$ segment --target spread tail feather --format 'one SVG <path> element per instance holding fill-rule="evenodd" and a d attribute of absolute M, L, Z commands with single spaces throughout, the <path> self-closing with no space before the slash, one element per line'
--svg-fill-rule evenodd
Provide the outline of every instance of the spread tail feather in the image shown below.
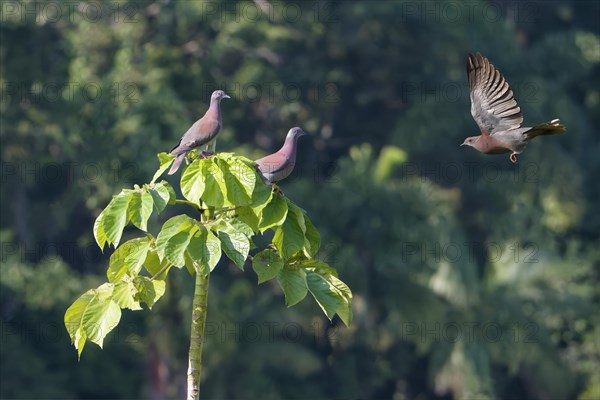
<path fill-rule="evenodd" d="M 560 124 L 560 119 L 555 119 L 549 122 L 537 125 L 533 127 L 529 130 L 525 132 L 528 140 L 532 140 L 534 138 L 538 136 L 547 135 L 561 134 L 566 131 L 566 127 Z"/>
<path fill-rule="evenodd" d="M 172 175 L 177 172 L 180 167 L 186 156 L 186 153 L 182 153 L 184 154 L 179 154 L 174 161 L 170 169 L 169 170 L 168 175 Z"/>

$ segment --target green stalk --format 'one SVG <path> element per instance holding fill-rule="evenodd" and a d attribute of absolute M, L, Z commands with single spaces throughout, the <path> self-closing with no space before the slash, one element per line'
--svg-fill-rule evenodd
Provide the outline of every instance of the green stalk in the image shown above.
<path fill-rule="evenodd" d="M 205 339 L 204 335 L 205 323 L 208 311 L 207 306 L 210 273 L 204 276 L 198 271 L 196 271 L 196 276 L 192 310 L 192 316 L 187 378 L 187 400 L 198 400 L 200 397 L 200 387 L 202 363 L 202 350 Z M 211 218 L 214 213 L 214 207 L 209 207 L 206 213 L 201 213 L 201 221 L 205 222 Z"/>
<path fill-rule="evenodd" d="M 200 384 L 202 364 L 202 354 L 203 344 L 205 340 L 204 333 L 205 324 L 207 312 L 207 306 L 209 282 L 209 275 L 203 276 L 197 271 L 193 301 L 190 345 L 189 354 L 189 363 L 187 375 L 188 391 L 187 400 L 195 400 L 199 399 L 200 391 Z"/>

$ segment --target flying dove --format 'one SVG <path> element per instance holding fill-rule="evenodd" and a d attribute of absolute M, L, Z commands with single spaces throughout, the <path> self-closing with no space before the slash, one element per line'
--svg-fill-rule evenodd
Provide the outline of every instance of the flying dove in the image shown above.
<path fill-rule="evenodd" d="M 487 58 L 478 53 L 475 55 L 469 54 L 467 65 L 467 71 L 471 104 L 471 113 L 480 128 L 481 135 L 466 138 L 462 144 L 472 147 L 485 154 L 494 154 L 511 153 L 509 157 L 511 162 L 517 163 L 517 155 L 522 152 L 530 140 L 538 136 L 558 134 L 565 132 L 566 128 L 560 124 L 560 119 L 554 119 L 549 122 L 529 127 L 521 127 L 523 120 L 520 108 L 514 98 L 513 93 L 508 83 L 502 75 Z"/>

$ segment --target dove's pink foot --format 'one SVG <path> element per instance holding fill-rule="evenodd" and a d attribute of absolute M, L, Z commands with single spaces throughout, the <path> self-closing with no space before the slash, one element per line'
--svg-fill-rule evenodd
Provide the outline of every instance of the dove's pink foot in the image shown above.
<path fill-rule="evenodd" d="M 200 154 L 201 158 L 206 159 L 211 157 L 214 156 L 214 153 L 210 152 L 202 151 Z"/>
<path fill-rule="evenodd" d="M 517 153 L 513 152 L 513 154 L 512 152 L 509 158 L 512 163 L 517 163 L 517 156 L 516 158 Z"/>

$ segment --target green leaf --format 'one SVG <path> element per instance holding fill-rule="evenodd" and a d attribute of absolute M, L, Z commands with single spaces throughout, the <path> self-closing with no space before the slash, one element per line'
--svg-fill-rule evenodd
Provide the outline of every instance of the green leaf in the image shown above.
<path fill-rule="evenodd" d="M 190 242 L 191 237 L 198 229 L 197 221 L 185 215 L 179 215 L 170 219 L 164 223 L 162 228 L 156 239 L 156 250 L 161 260 L 165 258 L 174 265 L 180 267 L 185 264 L 184 253 Z"/>
<path fill-rule="evenodd" d="M 305 237 L 305 224 L 302 212 L 298 207 L 288 202 L 289 209 L 285 221 L 277 230 L 272 241 L 284 260 L 288 260 L 292 255 L 300 251 L 304 247 Z"/>
<path fill-rule="evenodd" d="M 218 158 L 217 162 L 223 174 L 227 195 L 227 199 L 233 206 L 241 206 L 250 205 L 252 202 L 252 196 L 256 180 L 256 176 L 254 170 L 242 162 L 233 157 L 226 158 L 228 159 Z"/>
<path fill-rule="evenodd" d="M 317 273 L 321 275 L 328 275 L 326 274 L 332 275 L 336 277 L 338 276 L 336 269 L 332 267 L 328 264 L 324 262 L 319 260 L 312 259 L 310 260 L 306 260 L 301 263 L 301 268 L 310 269 Z"/>
<path fill-rule="evenodd" d="M 202 199 L 208 206 L 212 206 L 216 208 L 222 208 L 225 204 L 225 200 L 227 193 L 223 173 L 211 157 L 211 159 L 203 160 L 202 167 L 202 177 L 204 178 L 205 188 Z"/>
<path fill-rule="evenodd" d="M 249 225 L 238 219 L 233 219 L 229 221 L 228 222 L 230 226 L 234 229 L 239 232 L 241 232 L 250 238 L 254 235 L 254 231 L 253 230 Z"/>
<path fill-rule="evenodd" d="M 240 207 L 236 209 L 237 220 L 239 220 L 251 228 L 253 232 L 257 232 L 259 228 L 259 223 L 260 217 L 256 213 L 253 208 L 247 206 L 243 206 L 245 207 Z"/>
<path fill-rule="evenodd" d="M 139 303 L 139 302 L 135 300 L 135 295 L 137 294 L 137 290 L 133 282 L 132 278 L 126 276 L 126 278 L 115 284 L 112 297 L 113 301 L 121 308 L 127 308 L 133 310 L 141 310 L 142 308 Z"/>
<path fill-rule="evenodd" d="M 259 228 L 261 232 L 263 232 L 268 229 L 272 227 L 280 226 L 286 219 L 288 211 L 288 204 L 284 198 L 280 195 L 274 194 L 271 199 L 267 206 L 262 209 L 262 217 L 260 221 Z"/>
<path fill-rule="evenodd" d="M 211 231 L 203 227 L 193 235 L 187 248 L 187 252 L 193 262 L 194 268 L 196 272 L 206 275 L 214 269 L 221 257 L 221 242 Z"/>
<path fill-rule="evenodd" d="M 147 222 L 152 213 L 153 205 L 153 199 L 151 194 L 145 190 L 143 191 L 134 191 L 128 206 L 127 217 L 136 227 L 143 231 L 147 231 Z"/>
<path fill-rule="evenodd" d="M 226 255 L 243 271 L 244 264 L 250 250 L 250 241 L 246 233 L 232 225 L 227 223 L 224 223 L 219 227 L 218 236 L 221 242 L 221 246 Z M 247 227 L 245 223 L 240 223 L 240 227 L 242 225 Z"/>
<path fill-rule="evenodd" d="M 308 258 L 314 257 L 317 253 L 320 247 L 321 241 L 319 233 L 305 213 L 303 213 L 306 230 L 305 235 L 304 250 Z"/>
<path fill-rule="evenodd" d="M 163 211 L 167 204 L 173 204 L 175 200 L 175 194 L 173 189 L 166 181 L 162 181 L 159 183 L 149 187 L 148 191 L 152 197 L 154 204 L 156 208 L 159 213 Z"/>
<path fill-rule="evenodd" d="M 103 252 L 104 247 L 108 240 L 103 226 L 104 222 L 104 211 L 99 214 L 94 223 L 93 232 L 96 242 Z"/>
<path fill-rule="evenodd" d="M 252 265 L 254 270 L 258 277 L 258 284 L 260 284 L 276 277 L 279 272 L 283 269 L 284 263 L 275 251 L 267 249 L 256 254 L 252 260 Z"/>
<path fill-rule="evenodd" d="M 155 173 L 152 179 L 151 183 L 154 183 L 170 166 L 172 162 L 176 157 L 175 155 L 172 155 L 165 152 L 162 152 L 158 154 L 157 155 L 160 165 L 158 169 Z"/>
<path fill-rule="evenodd" d="M 107 271 L 107 276 L 110 283 L 118 282 L 126 274 L 133 276 L 135 276 L 139 273 L 146 258 L 151 242 L 149 237 L 143 237 L 130 240 L 124 243 L 116 249 L 116 251 L 111 255 L 109 267 Z"/>
<path fill-rule="evenodd" d="M 336 312 L 345 300 L 342 294 L 335 288 L 333 284 L 322 276 L 313 272 L 308 272 L 307 277 L 308 289 L 311 293 L 330 321 L 332 319 Z"/>
<path fill-rule="evenodd" d="M 258 174 L 256 170 L 254 170 L 255 178 L 256 182 L 252 194 L 252 201 L 251 206 L 257 211 L 261 211 L 267 206 L 274 195 L 272 187 L 264 183 Z"/>
<path fill-rule="evenodd" d="M 66 311 L 64 319 L 65 326 L 80 357 L 86 340 L 88 339 L 102 347 L 104 338 L 119 322 L 121 315 L 120 307 L 111 299 L 114 289 L 114 285 L 110 283 L 106 283 L 95 289 L 91 289 L 78 298 Z"/>
<path fill-rule="evenodd" d="M 143 302 L 147 304 L 150 310 L 158 300 L 165 294 L 166 284 L 164 280 L 151 280 L 150 278 L 143 276 L 138 276 L 134 278 L 134 285 L 138 292 L 137 292 L 135 296 L 135 300 Z"/>
<path fill-rule="evenodd" d="M 102 222 L 103 231 L 106 236 L 106 241 L 109 245 L 113 244 L 116 248 L 121 238 L 123 230 L 127 223 L 127 213 L 128 205 L 132 196 L 132 190 L 123 190 L 120 194 L 114 197 L 102 213 L 103 213 Z"/>
<path fill-rule="evenodd" d="M 202 173 L 203 165 L 206 160 L 198 158 L 188 165 L 188 166 L 183 172 L 181 178 L 181 189 L 182 193 L 186 199 L 197 204 L 198 204 L 205 190 L 205 179 Z"/>
<path fill-rule="evenodd" d="M 165 280 L 168 273 L 172 265 L 166 258 L 161 261 L 160 257 L 158 255 L 155 251 L 149 251 L 146 259 L 144 263 L 144 267 L 150 274 L 153 278 L 161 280 Z"/>
<path fill-rule="evenodd" d="M 279 283 L 284 293 L 286 301 L 286 305 L 290 307 L 298 303 L 306 296 L 308 289 L 307 287 L 306 274 L 304 270 L 284 268 L 278 273 L 277 278 Z"/>
<path fill-rule="evenodd" d="M 344 300 L 341 304 L 336 311 L 338 315 L 342 320 L 346 326 L 349 326 L 353 318 L 352 305 L 352 293 L 349 287 L 335 276 L 331 275 L 325 275 L 326 279 L 342 294 Z"/>

